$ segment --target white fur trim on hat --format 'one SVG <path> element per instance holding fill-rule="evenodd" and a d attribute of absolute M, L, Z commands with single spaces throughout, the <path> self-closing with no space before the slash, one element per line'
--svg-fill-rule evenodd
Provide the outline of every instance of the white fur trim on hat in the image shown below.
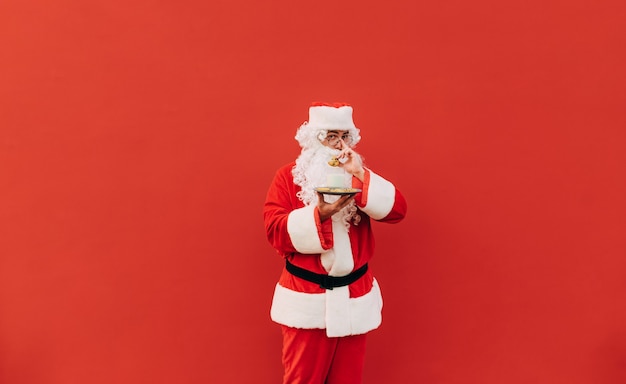
<path fill-rule="evenodd" d="M 350 106 L 342 106 L 338 107 L 321 105 L 319 106 L 311 106 L 309 109 L 309 118 L 307 126 L 308 128 L 330 130 L 347 130 L 357 128 L 354 124 L 352 116 L 353 112 L 353 108 Z"/>

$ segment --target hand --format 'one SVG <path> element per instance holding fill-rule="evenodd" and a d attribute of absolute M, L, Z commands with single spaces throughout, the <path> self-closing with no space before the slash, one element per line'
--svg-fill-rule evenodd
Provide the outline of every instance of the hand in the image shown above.
<path fill-rule="evenodd" d="M 317 192 L 318 196 L 318 208 L 320 215 L 320 219 L 322 222 L 326 220 L 339 211 L 345 207 L 353 201 L 355 194 L 341 195 L 339 199 L 333 203 L 328 203 L 324 201 L 324 196 L 321 192 Z"/>
<path fill-rule="evenodd" d="M 343 139 L 341 139 L 340 142 L 341 143 L 340 152 L 337 157 L 340 161 L 341 165 L 344 169 L 347 172 L 358 178 L 359 180 L 363 181 L 364 175 L 365 173 L 360 155 L 345 143 Z"/>

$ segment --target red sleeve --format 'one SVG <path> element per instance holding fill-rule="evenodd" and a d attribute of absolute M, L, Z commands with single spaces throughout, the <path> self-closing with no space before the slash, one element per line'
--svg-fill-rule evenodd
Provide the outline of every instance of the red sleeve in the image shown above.
<path fill-rule="evenodd" d="M 289 215 L 294 210 L 304 208 L 304 204 L 297 198 L 296 194 L 300 189 L 293 184 L 293 179 L 291 175 L 291 167 L 285 167 L 277 172 L 268 190 L 263 210 L 266 233 L 269 242 L 278 252 L 284 255 L 296 253 L 300 253 L 294 244 L 288 229 Z M 331 219 L 321 223 L 318 209 L 316 208 L 310 210 L 314 216 L 311 220 L 315 220 L 315 233 L 311 233 L 310 236 L 318 236 L 322 250 L 329 249 L 333 246 L 332 224 Z"/>
<path fill-rule="evenodd" d="M 384 218 L 378 221 L 389 223 L 396 223 L 402 220 L 406 216 L 407 208 L 407 204 L 405 199 L 398 189 L 396 189 L 395 194 L 395 198 L 394 205 L 390 213 Z"/>
<path fill-rule="evenodd" d="M 391 223 L 396 223 L 400 221 L 405 217 L 407 210 L 407 204 L 405 199 L 399 190 L 389 182 L 385 181 L 386 185 L 390 186 L 391 192 L 386 197 L 386 199 L 393 199 L 393 204 L 388 212 L 382 217 L 376 219 L 377 221 Z M 355 202 L 360 209 L 367 209 L 365 208 L 370 202 L 370 198 L 369 194 L 370 188 L 370 181 L 372 177 L 372 174 L 370 170 L 366 168 L 365 171 L 364 180 L 361 181 L 355 177 L 352 178 L 352 187 L 360 189 L 363 191 L 355 196 Z"/>

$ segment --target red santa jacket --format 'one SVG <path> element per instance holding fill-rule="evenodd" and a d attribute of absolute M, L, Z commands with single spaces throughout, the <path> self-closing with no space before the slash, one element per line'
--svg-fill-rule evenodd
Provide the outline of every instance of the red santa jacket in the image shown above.
<path fill-rule="evenodd" d="M 317 205 L 306 205 L 295 196 L 301 188 L 293 183 L 292 169 L 296 163 L 291 163 L 278 170 L 268 191 L 264 207 L 265 228 L 269 242 L 281 255 L 295 265 L 313 272 L 335 276 L 344 276 L 369 262 L 374 252 L 374 240 L 370 220 L 392 223 L 398 222 L 404 218 L 407 208 L 405 199 L 393 184 L 366 168 L 363 183 L 353 176 L 352 187 L 363 190 L 354 197 L 361 220 L 355 225 L 352 221 L 348 229 L 337 214 L 328 220 L 321 222 Z M 271 309 L 271 318 L 276 322 L 290 327 L 326 329 L 328 337 L 362 334 L 378 327 L 381 323 L 382 297 L 377 283 L 370 269 L 362 278 L 347 286 L 326 290 L 315 284 L 294 276 L 284 269 L 276 286 Z"/>

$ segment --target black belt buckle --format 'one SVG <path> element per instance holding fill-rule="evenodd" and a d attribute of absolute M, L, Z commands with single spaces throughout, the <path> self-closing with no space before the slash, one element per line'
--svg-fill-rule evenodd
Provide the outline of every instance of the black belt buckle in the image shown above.
<path fill-rule="evenodd" d="M 329 290 L 333 290 L 333 285 L 332 280 L 333 280 L 332 276 L 326 275 L 322 276 L 321 277 L 321 281 L 320 286 L 321 288 Z"/>

